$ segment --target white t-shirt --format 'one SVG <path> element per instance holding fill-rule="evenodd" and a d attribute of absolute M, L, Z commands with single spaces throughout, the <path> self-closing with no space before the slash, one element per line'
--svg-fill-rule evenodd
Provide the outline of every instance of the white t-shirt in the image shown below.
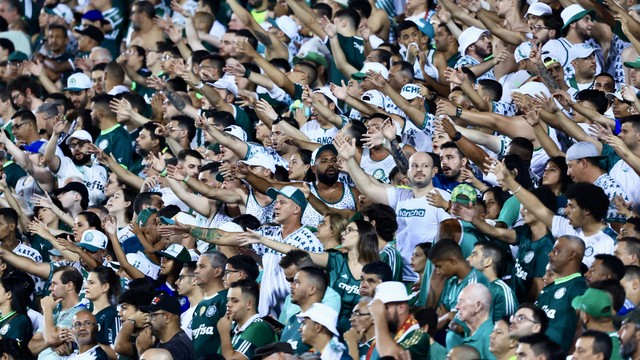
<path fill-rule="evenodd" d="M 401 254 L 403 259 L 403 281 L 416 281 L 418 278 L 417 274 L 410 268 L 411 256 L 417 244 L 425 242 L 433 242 L 435 236 L 440 222 L 452 217 L 442 209 L 430 205 L 424 196 L 419 198 L 415 198 L 412 190 L 408 189 L 392 187 L 387 187 L 387 197 L 389 206 L 393 208 L 396 212 L 398 225 L 398 229 L 396 233 L 396 247 Z M 435 189 L 431 191 L 437 191 L 445 200 L 449 200 L 451 195 L 445 191 L 440 189 Z"/>
<path fill-rule="evenodd" d="M 188 309 L 180 315 L 180 319 L 181 325 L 182 330 L 188 335 L 191 340 L 192 338 L 192 327 L 191 329 L 193 315 L 197 306 L 197 304 L 195 304 Z"/>
<path fill-rule="evenodd" d="M 334 126 L 327 129 L 322 128 L 317 120 L 312 120 L 304 124 L 300 129 L 311 141 L 324 145 L 331 144 L 335 136 L 338 132 L 338 129 Z"/>
<path fill-rule="evenodd" d="M 611 228 L 607 226 L 597 233 L 587 237 L 583 232 L 581 228 L 575 228 L 571 226 L 569 220 L 561 216 L 556 215 L 553 218 L 551 230 L 553 236 L 557 238 L 558 237 L 566 235 L 570 235 L 579 237 L 585 242 L 585 253 L 582 261 L 586 266 L 590 267 L 594 260 L 594 256 L 598 254 L 608 254 L 613 255 L 614 251 L 614 246 L 615 233 Z"/>
<path fill-rule="evenodd" d="M 609 175 L 618 182 L 618 183 L 626 193 L 632 203 L 636 204 L 640 204 L 640 177 L 628 163 L 621 159 L 613 166 L 609 172 Z"/>
<path fill-rule="evenodd" d="M 67 179 L 72 177 L 81 179 L 87 188 L 89 193 L 89 205 L 96 205 L 102 202 L 105 198 L 104 189 L 107 183 L 108 177 L 105 168 L 96 164 L 92 164 L 92 166 L 78 165 L 74 164 L 72 160 L 69 157 L 64 156 L 60 157 L 60 164 L 58 170 L 55 174 L 59 183 L 63 184 Z"/>

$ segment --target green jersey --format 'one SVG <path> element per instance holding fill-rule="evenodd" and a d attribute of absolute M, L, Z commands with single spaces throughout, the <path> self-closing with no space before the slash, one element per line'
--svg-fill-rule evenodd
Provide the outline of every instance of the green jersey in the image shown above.
<path fill-rule="evenodd" d="M 358 302 L 360 298 L 359 292 L 360 280 L 355 278 L 352 274 L 348 266 L 347 253 L 332 252 L 328 252 L 329 257 L 326 269 L 329 273 L 331 287 L 340 295 L 341 301 L 341 307 L 337 327 L 339 332 L 342 333 L 346 331 L 351 327 L 349 319 L 351 315 L 351 311 Z"/>
<path fill-rule="evenodd" d="M 611 355 L 610 360 L 623 360 L 623 359 L 620 355 L 620 345 L 621 343 L 619 335 L 617 331 L 613 331 L 613 332 L 607 334 L 609 335 L 612 342 L 612 351 Z"/>
<path fill-rule="evenodd" d="M 535 304 L 547 313 L 549 320 L 549 325 L 546 334 L 563 347 L 564 351 L 568 351 L 570 349 L 576 329 L 577 319 L 577 315 L 571 303 L 575 297 L 583 294 L 587 287 L 585 278 L 579 272 L 574 274 L 558 279 L 543 288 Z"/>
<path fill-rule="evenodd" d="M 129 134 L 127 130 L 119 124 L 117 124 L 110 128 L 102 131 L 94 143 L 107 154 L 113 154 L 117 162 L 128 169 L 131 164 L 132 158 L 132 143 L 131 145 Z"/>
<path fill-rule="evenodd" d="M 504 204 L 500 212 L 497 222 L 502 222 L 507 225 L 508 228 L 511 228 L 515 223 L 517 221 L 520 214 L 520 203 L 516 196 L 510 196 Z"/>
<path fill-rule="evenodd" d="M 427 358 L 429 360 L 437 360 L 446 359 L 446 356 L 448 352 L 446 348 L 441 345 L 437 342 L 434 341 L 431 345 L 429 350 L 429 354 Z"/>
<path fill-rule="evenodd" d="M 524 225 L 513 228 L 516 232 L 516 243 L 519 247 L 515 262 L 515 266 L 512 275 L 512 287 L 519 299 L 526 295 L 530 288 L 534 278 L 541 278 L 544 276 L 549 259 L 548 254 L 552 250 L 555 239 L 549 231 L 541 238 L 536 240 L 532 240 L 532 233 L 528 226 Z"/>
<path fill-rule="evenodd" d="M 362 38 L 354 37 L 347 37 L 337 34 L 339 44 L 344 53 L 347 62 L 358 70 L 360 70 L 363 66 L 365 58 L 364 51 L 364 42 Z M 345 83 L 349 80 L 344 76 L 337 67 L 334 60 L 332 58 L 330 65 L 330 82 L 336 84 L 340 84 L 343 79 Z M 327 37 L 326 46 L 331 50 L 330 40 Z"/>
<path fill-rule="evenodd" d="M 113 346 L 115 342 L 118 333 L 121 327 L 121 322 L 116 306 L 109 306 L 95 314 L 97 325 L 98 323 L 99 327 L 97 338 L 98 343 Z"/>
<path fill-rule="evenodd" d="M 499 278 L 489 284 L 489 288 L 492 298 L 492 315 L 493 323 L 501 319 L 505 316 L 515 314 L 518 306 L 518 302 L 514 292 L 509 285 Z"/>
<path fill-rule="evenodd" d="M 198 358 L 206 358 L 213 357 L 220 352 L 220 337 L 217 328 L 217 323 L 224 315 L 226 311 L 227 297 L 228 290 L 223 290 L 210 297 L 204 298 L 199 302 L 194 311 L 191 325 L 192 329 L 192 336 L 195 353 Z"/>
<path fill-rule="evenodd" d="M 380 252 L 380 260 L 385 263 L 389 265 L 392 271 L 392 281 L 402 281 L 402 271 L 403 263 L 402 258 L 400 252 L 395 248 L 395 240 L 386 244 Z"/>
<path fill-rule="evenodd" d="M 303 354 L 310 351 L 310 347 L 302 342 L 300 330 L 302 323 L 298 318 L 297 313 L 293 315 L 286 321 L 284 329 L 282 331 L 280 338 L 280 342 L 286 342 L 290 344 L 297 355 Z"/>
<path fill-rule="evenodd" d="M 493 330 L 493 323 L 489 318 L 486 321 L 482 323 L 474 333 L 468 336 L 463 339 L 462 344 L 470 346 L 476 349 L 479 353 L 481 359 L 496 360 L 495 356 L 489 351 L 489 337 Z"/>
<path fill-rule="evenodd" d="M 245 111 L 236 105 L 233 105 L 235 113 L 234 116 L 236 125 L 240 127 L 246 132 L 247 136 L 247 141 L 252 141 L 252 134 L 254 130 L 254 127 L 247 114 Z"/>
<path fill-rule="evenodd" d="M 254 355 L 255 349 L 260 347 L 277 341 L 275 334 L 270 326 L 260 318 L 258 313 L 251 318 L 241 327 L 236 326 L 232 340 L 232 345 L 235 351 L 238 351 L 247 357 L 247 359 L 252 359 Z"/>
<path fill-rule="evenodd" d="M 358 349 L 359 359 L 352 359 L 355 360 L 365 360 L 367 355 L 368 354 L 375 339 L 375 337 L 371 339 L 370 339 L 364 343 L 359 343 L 358 345 Z"/>
<path fill-rule="evenodd" d="M 428 357 L 430 349 L 430 338 L 428 334 L 421 329 L 418 328 L 410 332 L 399 341 L 398 340 L 398 344 L 411 353 L 411 359 L 425 359 Z"/>
<path fill-rule="evenodd" d="M 0 335 L 2 338 L 13 339 L 26 344 L 31 340 L 33 333 L 32 324 L 29 317 L 25 315 L 17 313 L 9 316 L 0 318 Z"/>
<path fill-rule="evenodd" d="M 3 170 L 6 176 L 7 184 L 11 187 L 15 189 L 19 179 L 23 178 L 28 174 L 19 166 L 12 161 L 6 161 L 3 165 Z"/>

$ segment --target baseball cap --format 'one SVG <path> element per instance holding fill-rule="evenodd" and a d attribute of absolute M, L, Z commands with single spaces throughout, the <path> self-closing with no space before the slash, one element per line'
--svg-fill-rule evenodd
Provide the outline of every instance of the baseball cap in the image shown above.
<path fill-rule="evenodd" d="M 161 293 L 154 297 L 150 305 L 144 305 L 140 306 L 140 310 L 146 313 L 150 313 L 158 311 L 165 311 L 179 316 L 181 314 L 180 307 L 180 302 L 176 296 L 172 296 L 165 292 L 161 292 Z"/>
<path fill-rule="evenodd" d="M 573 46 L 569 49 L 569 54 L 568 61 L 570 62 L 576 59 L 581 59 L 586 58 L 592 54 L 597 49 L 587 44 L 583 43 L 582 44 L 578 44 Z"/>
<path fill-rule="evenodd" d="M 273 354 L 282 353 L 293 355 L 295 354 L 292 347 L 290 343 L 284 342 L 275 342 L 258 348 L 255 350 L 253 358 L 255 360 L 261 360 L 265 359 Z"/>
<path fill-rule="evenodd" d="M 533 46 L 531 42 L 523 42 L 525 43 L 522 43 L 515 49 L 514 54 L 515 62 L 518 63 L 524 60 L 529 59 L 530 54 Z"/>
<path fill-rule="evenodd" d="M 380 91 L 376 90 L 369 90 L 365 92 L 361 95 L 361 100 L 366 103 L 380 108 L 384 108 L 384 99 L 383 95 Z"/>
<path fill-rule="evenodd" d="M 313 90 L 313 93 L 320 93 L 326 96 L 335 104 L 336 108 L 340 109 L 339 108 L 338 100 L 336 96 L 331 92 L 329 88 L 325 87 L 321 87 Z"/>
<path fill-rule="evenodd" d="M 54 248 L 50 250 L 49 249 L 49 254 L 53 256 L 62 256 L 62 254 L 59 249 Z"/>
<path fill-rule="evenodd" d="M 78 246 L 83 248 L 91 252 L 95 252 L 106 249 L 108 240 L 107 236 L 103 233 L 97 230 L 90 229 L 85 231 L 84 232 L 78 245 Z"/>
<path fill-rule="evenodd" d="M 27 145 L 24 145 L 20 147 L 23 150 L 33 154 L 41 153 L 43 154 L 45 149 L 46 143 L 44 140 L 37 140 Z"/>
<path fill-rule="evenodd" d="M 629 6 L 628 10 L 631 11 L 640 12 L 640 4 L 634 4 L 636 5 Z"/>
<path fill-rule="evenodd" d="M 89 198 L 89 194 L 87 188 L 84 184 L 80 182 L 74 181 L 75 182 L 70 182 L 68 183 L 63 187 L 55 191 L 56 195 L 62 194 L 70 191 L 74 191 L 78 193 L 82 196 L 82 198 L 87 200 L 87 202 Z"/>
<path fill-rule="evenodd" d="M 139 226 L 145 226 L 148 221 L 150 217 L 158 212 L 158 210 L 152 207 L 148 207 L 140 212 L 137 219 L 138 221 Z"/>
<path fill-rule="evenodd" d="M 88 25 L 82 29 L 76 30 L 76 33 L 87 36 L 100 44 L 104 39 L 104 35 L 102 31 L 98 28 L 92 25 Z"/>
<path fill-rule="evenodd" d="M 360 71 L 352 74 L 351 78 L 355 80 L 363 80 L 366 76 L 369 71 L 372 71 L 380 73 L 384 79 L 388 79 L 389 74 L 389 70 L 382 64 L 377 62 L 365 62 L 363 66 Z"/>
<path fill-rule="evenodd" d="M 164 250 L 154 252 L 158 255 L 167 258 L 179 261 L 181 263 L 188 263 L 192 261 L 192 258 L 188 250 L 183 246 L 179 244 L 172 244 Z"/>
<path fill-rule="evenodd" d="M 475 189 L 471 185 L 462 183 L 456 186 L 452 191 L 451 196 L 451 200 L 461 204 L 466 205 L 470 203 L 475 204 L 477 200 L 477 193 Z"/>
<path fill-rule="evenodd" d="M 85 130 L 76 130 L 64 141 L 67 145 L 70 143 L 71 139 L 77 139 L 79 140 L 93 142 L 93 139 L 91 135 Z"/>
<path fill-rule="evenodd" d="M 229 134 L 234 136 L 244 142 L 248 141 L 247 140 L 247 135 L 245 131 L 240 127 L 236 125 L 229 125 L 223 129 L 223 131 Z"/>
<path fill-rule="evenodd" d="M 543 94 L 548 97 L 551 97 L 551 94 L 549 90 L 543 83 L 537 82 L 532 81 L 524 84 L 517 89 L 512 90 L 512 92 L 516 92 L 535 97 L 535 96 L 539 94 Z"/>
<path fill-rule="evenodd" d="M 591 316 L 598 317 L 608 317 L 612 316 L 612 301 L 610 295 L 605 291 L 593 288 L 588 288 L 584 294 L 576 297 L 572 300 L 571 304 L 574 309 L 583 311 Z"/>
<path fill-rule="evenodd" d="M 315 64 L 324 66 L 325 68 L 327 67 L 327 63 L 326 58 L 317 52 L 312 51 L 308 51 L 304 56 L 300 56 L 300 55 L 293 58 L 293 63 L 294 65 L 301 61 L 307 61 L 315 63 Z"/>
<path fill-rule="evenodd" d="M 416 24 L 420 31 L 429 37 L 429 39 L 433 39 L 435 34 L 435 31 L 433 25 L 425 19 L 423 18 L 420 18 L 416 19 L 411 19 L 411 22 L 412 21 Z"/>
<path fill-rule="evenodd" d="M 219 226 L 218 229 L 227 232 L 235 233 L 239 233 L 244 232 L 244 229 L 238 224 L 231 221 L 228 221 Z"/>
<path fill-rule="evenodd" d="M 464 30 L 460 35 L 458 39 L 459 47 L 458 49 L 461 56 L 465 56 L 466 51 L 468 47 L 478 41 L 483 34 L 490 34 L 489 30 L 478 28 L 473 26 Z"/>
<path fill-rule="evenodd" d="M 283 187 L 283 188 L 279 190 L 272 187 L 267 190 L 267 195 L 271 198 L 275 200 L 279 194 L 285 197 L 290 199 L 304 210 L 306 208 L 307 202 L 306 198 L 303 192 L 294 186 L 287 185 Z"/>
<path fill-rule="evenodd" d="M 266 20 L 273 25 L 281 31 L 292 41 L 298 33 L 298 25 L 290 16 L 284 15 L 275 19 L 269 18 Z"/>
<path fill-rule="evenodd" d="M 165 225 L 171 225 L 175 224 L 176 221 L 182 224 L 194 226 L 198 226 L 199 225 L 196 218 L 193 216 L 187 213 L 183 212 L 178 212 L 178 213 L 169 219 L 163 216 L 160 217 L 160 222 Z"/>
<path fill-rule="evenodd" d="M 274 174 L 276 170 L 276 165 L 274 159 L 270 156 L 266 154 L 262 153 L 257 153 L 248 159 L 239 161 L 249 166 L 261 166 L 269 170 Z"/>
<path fill-rule="evenodd" d="M 28 60 L 28 55 L 23 52 L 19 51 L 15 51 L 10 54 L 9 55 L 7 59 L 10 62 L 19 62 Z"/>
<path fill-rule="evenodd" d="M 566 155 L 566 161 L 578 160 L 585 158 L 597 158 L 601 157 L 601 156 L 597 149 L 595 145 L 589 142 L 578 142 L 573 145 L 567 150 Z"/>
<path fill-rule="evenodd" d="M 627 67 L 632 68 L 636 68 L 636 69 L 640 68 L 640 58 L 639 56 L 636 60 L 627 62 L 624 62 L 624 66 Z"/>
<path fill-rule="evenodd" d="M 339 336 L 336 325 L 338 318 L 338 313 L 332 308 L 327 305 L 320 303 L 315 303 L 306 311 L 298 314 L 296 318 L 300 319 L 308 318 L 313 321 L 327 328 L 330 332 L 336 336 Z"/>
<path fill-rule="evenodd" d="M 228 90 L 230 92 L 235 96 L 237 96 L 238 92 L 238 88 L 234 81 L 232 81 L 226 78 L 221 78 L 212 84 L 211 85 L 216 88 Z"/>
<path fill-rule="evenodd" d="M 613 93 L 608 93 L 605 95 L 608 100 L 618 99 L 620 101 L 626 102 L 622 96 L 621 92 L 615 92 Z"/>
<path fill-rule="evenodd" d="M 64 19 L 64 21 L 68 24 L 70 24 L 73 20 L 73 13 L 72 11 L 67 5 L 59 3 L 59 4 L 52 8 L 50 7 L 45 7 L 44 9 L 47 14 L 58 16 Z"/>
<path fill-rule="evenodd" d="M 104 20 L 104 16 L 103 15 L 100 11 L 96 10 L 90 10 L 83 14 L 82 19 L 85 19 L 93 22 L 94 21 L 99 21 Z"/>
<path fill-rule="evenodd" d="M 552 13 L 552 10 L 550 6 L 544 3 L 540 2 L 536 2 L 536 3 L 530 5 L 525 15 L 526 18 L 528 15 L 541 16 Z"/>
<path fill-rule="evenodd" d="M 403 97 L 410 101 L 416 98 L 423 98 L 423 97 L 420 93 L 420 86 L 415 84 L 407 84 L 402 87 L 400 94 Z"/>
<path fill-rule="evenodd" d="M 561 17 L 564 24 L 561 30 L 564 34 L 565 33 L 569 25 L 574 22 L 579 20 L 588 14 L 595 18 L 595 10 L 587 10 L 579 4 L 573 4 L 565 8 L 561 13 Z"/>
<path fill-rule="evenodd" d="M 139 251 L 135 253 L 130 253 L 126 254 L 126 258 L 129 263 L 144 274 L 155 279 L 161 267 L 151 262 L 142 252 Z"/>
<path fill-rule="evenodd" d="M 80 72 L 73 74 L 68 78 L 67 83 L 67 87 L 62 90 L 69 91 L 76 91 L 76 92 L 92 88 L 92 82 L 90 78 L 85 74 Z"/>
<path fill-rule="evenodd" d="M 318 148 L 314 150 L 311 156 L 311 161 L 310 163 L 313 167 L 315 164 L 315 162 L 318 155 L 326 151 L 331 151 L 334 155 L 338 154 L 337 150 L 333 144 L 325 144 L 327 145 L 323 145 Z"/>
<path fill-rule="evenodd" d="M 374 299 L 381 300 L 384 304 L 396 302 L 405 302 L 410 300 L 411 296 L 407 294 L 407 290 L 405 285 L 402 282 L 394 281 L 381 282 L 377 287 L 376 286 Z"/>

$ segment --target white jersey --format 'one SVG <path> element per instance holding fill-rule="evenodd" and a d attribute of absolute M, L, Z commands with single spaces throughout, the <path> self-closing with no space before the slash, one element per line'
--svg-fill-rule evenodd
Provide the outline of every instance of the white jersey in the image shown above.
<path fill-rule="evenodd" d="M 14 254 L 26 257 L 38 263 L 42 263 L 43 261 L 42 257 L 39 251 L 21 242 L 12 251 Z M 37 293 L 43 290 L 45 285 L 45 281 L 41 278 L 34 275 L 30 275 L 34 281 L 35 285 L 35 292 Z"/>
<path fill-rule="evenodd" d="M 89 193 L 89 205 L 97 205 L 104 201 L 105 197 L 104 191 L 108 178 L 105 168 L 97 164 L 91 164 L 91 166 L 81 165 L 76 165 L 69 157 L 63 156 L 64 157 L 59 157 L 60 163 L 58 170 L 55 174 L 59 184 L 63 184 L 69 178 L 77 178 L 81 179 L 87 188 Z"/>
<path fill-rule="evenodd" d="M 356 200 L 350 187 L 350 186 L 342 182 L 342 197 L 337 202 L 331 203 L 324 200 L 318 193 L 315 183 L 308 183 L 311 193 L 330 207 L 337 209 L 343 209 L 356 210 Z M 306 226 L 317 227 L 323 219 L 323 215 L 313 208 L 312 206 L 308 205 L 305 209 L 301 221 L 301 223 Z"/>
<path fill-rule="evenodd" d="M 432 242 L 437 234 L 437 230 L 441 221 L 451 218 L 449 214 L 442 209 L 434 207 L 428 203 L 425 196 L 419 198 L 415 198 L 412 190 L 408 189 L 392 187 L 387 187 L 387 194 L 388 203 L 396 212 L 398 225 L 398 229 L 396 233 L 396 247 L 401 254 L 403 259 L 403 281 L 415 281 L 419 278 L 416 273 L 410 268 L 411 256 L 417 244 L 425 242 Z M 434 189 L 446 200 L 450 200 L 450 194 L 440 189 Z"/>
<path fill-rule="evenodd" d="M 317 120 L 312 120 L 304 124 L 300 129 L 301 133 L 302 132 L 313 142 L 319 143 L 323 145 L 331 144 L 335 136 L 339 131 L 334 125 L 327 129 L 322 128 Z"/>
<path fill-rule="evenodd" d="M 396 165 L 395 161 L 389 153 L 383 160 L 373 160 L 371 157 L 369 148 L 363 147 L 361 160 L 359 165 L 364 171 L 364 172 L 382 182 L 386 183 L 390 183 L 390 174 L 393 169 Z"/>
<path fill-rule="evenodd" d="M 263 274 L 260 288 L 259 305 L 258 309 L 261 316 L 272 315 L 277 316 L 290 289 L 290 284 L 287 282 L 282 269 L 279 265 L 282 254 L 261 244 L 254 244 L 253 248 L 257 255 L 262 257 L 263 269 Z M 324 249 L 322 244 L 312 232 L 305 227 L 301 227 L 283 239 L 282 236 L 282 226 L 264 226 L 256 230 L 259 234 L 277 242 L 284 243 L 309 252 L 322 252 Z"/>
<path fill-rule="evenodd" d="M 615 206 L 614 199 L 619 196 L 622 197 L 625 202 L 630 201 L 626 193 L 617 181 L 610 176 L 606 172 L 600 176 L 594 181 L 594 185 L 595 185 L 603 189 L 609 199 L 609 205 L 607 213 L 607 222 L 620 222 L 622 223 L 627 222 L 625 216 L 620 214 Z"/>
<path fill-rule="evenodd" d="M 609 172 L 610 176 L 617 181 L 622 188 L 626 193 L 630 201 L 634 204 L 640 204 L 640 177 L 628 163 L 621 159 L 613 166 Z"/>
<path fill-rule="evenodd" d="M 541 146 L 540 148 L 534 149 L 531 162 L 530 167 L 532 173 L 539 178 L 542 178 L 546 164 L 550 159 L 548 155 Z M 547 131 L 549 136 L 554 142 L 559 148 L 560 146 L 559 142 L 557 138 L 557 133 L 555 129 L 551 127 L 547 126 Z"/>
<path fill-rule="evenodd" d="M 247 200 L 245 204 L 245 214 L 249 214 L 255 216 L 260 222 L 260 224 L 264 224 L 271 223 L 272 221 L 274 211 L 275 201 L 272 200 L 267 206 L 263 206 L 259 203 L 255 197 L 255 191 L 250 186 L 249 190 L 249 194 L 247 196 Z"/>
<path fill-rule="evenodd" d="M 193 315 L 198 304 L 194 304 L 196 305 L 193 305 L 188 309 L 180 315 L 180 318 L 181 328 L 187 335 L 191 340 L 192 338 L 192 329 L 191 327 L 192 323 Z"/>
<path fill-rule="evenodd" d="M 583 232 L 581 228 L 573 228 L 570 224 L 569 220 L 561 216 L 556 215 L 553 218 L 551 230 L 553 236 L 557 238 L 558 237 L 566 235 L 572 235 L 581 238 L 585 244 L 585 253 L 582 262 L 588 267 L 590 267 L 594 260 L 594 256 L 598 254 L 606 254 L 613 255 L 614 251 L 614 245 L 615 233 L 611 228 L 607 226 L 597 233 L 587 237 Z"/>

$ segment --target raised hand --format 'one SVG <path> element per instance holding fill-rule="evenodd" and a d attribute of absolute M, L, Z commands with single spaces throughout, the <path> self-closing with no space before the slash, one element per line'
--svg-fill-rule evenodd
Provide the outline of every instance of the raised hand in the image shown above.
<path fill-rule="evenodd" d="M 612 130 L 608 127 L 602 126 L 603 125 L 596 123 L 592 123 L 594 124 L 591 124 L 588 130 L 589 130 L 589 134 L 594 137 L 600 141 L 605 141 L 605 139 L 609 136 L 613 135 L 613 134 Z"/>
<path fill-rule="evenodd" d="M 158 156 L 157 156 L 151 152 L 150 152 L 147 158 L 148 163 L 150 164 L 153 169 L 159 172 L 163 172 L 166 168 L 166 163 L 162 155 L 162 153 L 158 153 Z"/>
<path fill-rule="evenodd" d="M 456 107 L 450 101 L 443 99 L 439 99 L 437 102 L 436 114 L 438 117 L 443 116 L 454 116 L 456 113 Z"/>
<path fill-rule="evenodd" d="M 337 32 L 337 28 L 335 24 L 329 19 L 325 16 L 324 16 L 318 20 L 319 23 L 322 27 L 328 37 L 332 38 L 336 36 Z"/>
<path fill-rule="evenodd" d="M 369 39 L 371 35 L 371 31 L 370 27 L 369 27 L 366 19 L 365 19 L 360 22 L 360 24 L 357 30 L 361 33 L 360 34 L 365 41 Z"/>
<path fill-rule="evenodd" d="M 231 75 L 238 76 L 242 76 L 246 73 L 246 68 L 239 62 L 231 62 L 224 66 L 223 68 L 223 72 L 224 72 Z"/>
<path fill-rule="evenodd" d="M 497 65 L 502 62 L 508 60 L 508 59 L 513 57 L 513 54 L 510 52 L 506 50 L 502 50 L 493 58 L 494 65 Z"/>
<path fill-rule="evenodd" d="M 116 217 L 111 215 L 107 215 L 104 219 L 102 224 L 105 231 L 106 235 L 111 236 L 116 236 L 117 232 L 117 219 Z"/>
<path fill-rule="evenodd" d="M 33 61 L 27 61 L 23 63 L 23 67 L 24 71 L 31 75 L 35 77 L 37 77 L 41 76 L 44 72 L 44 68 L 43 63 L 39 60 L 35 60 Z"/>
<path fill-rule="evenodd" d="M 356 153 L 356 142 L 354 138 L 348 141 L 341 136 L 335 136 L 334 139 L 334 145 L 338 151 L 338 153 L 343 159 L 347 160 L 355 157 Z"/>
<path fill-rule="evenodd" d="M 256 102 L 255 110 L 262 113 L 268 118 L 272 120 L 272 121 L 277 119 L 278 115 L 274 108 L 266 101 L 263 99 L 261 99 Z"/>
<path fill-rule="evenodd" d="M 163 91 L 166 87 L 165 81 L 162 79 L 154 75 L 153 75 L 146 79 L 147 88 L 148 87 L 154 89 L 158 91 Z"/>
<path fill-rule="evenodd" d="M 540 114 L 541 109 L 539 108 L 534 108 L 536 109 L 529 110 L 526 114 L 525 119 L 530 126 L 534 127 L 539 124 L 540 120 L 539 114 Z"/>
<path fill-rule="evenodd" d="M 186 169 L 181 165 L 167 165 L 167 176 L 172 179 L 178 181 L 182 181 L 186 178 L 187 174 L 186 173 Z"/>
<path fill-rule="evenodd" d="M 372 127 L 368 132 L 362 135 L 362 142 L 364 146 L 370 149 L 383 144 L 385 139 L 385 138 L 382 132 Z"/>
<path fill-rule="evenodd" d="M 242 53 L 250 57 L 260 56 L 259 55 L 255 49 L 245 40 L 246 41 L 240 41 L 235 44 L 236 50 L 237 52 Z"/>
<path fill-rule="evenodd" d="M 53 207 L 53 203 L 51 199 L 47 193 L 45 192 L 43 196 L 37 194 L 33 194 L 31 198 L 31 201 L 34 206 L 49 208 L 49 209 Z"/>
<path fill-rule="evenodd" d="M 443 209 L 447 209 L 449 206 L 449 202 L 444 199 L 441 194 L 437 191 L 432 191 L 426 194 L 426 199 L 428 203 L 432 206 Z"/>
<path fill-rule="evenodd" d="M 623 85 L 620 91 L 624 101 L 629 102 L 627 103 L 632 103 L 637 102 L 638 98 L 635 92 L 632 87 L 627 85 Z"/>
<path fill-rule="evenodd" d="M 53 126 L 53 132 L 54 134 L 59 136 L 64 130 L 66 125 L 66 121 L 61 117 L 59 117 L 59 116 L 55 118 Z"/>
<path fill-rule="evenodd" d="M 387 82 L 381 74 L 377 72 L 371 70 L 366 74 L 366 78 L 373 86 L 373 87 L 379 90 L 382 89 Z"/>
<path fill-rule="evenodd" d="M 345 80 L 341 80 L 341 86 L 339 86 L 333 83 L 330 84 L 330 91 L 335 95 L 337 99 L 344 101 L 346 99 L 347 95 L 347 86 L 344 81 Z"/>
<path fill-rule="evenodd" d="M 177 0 L 172 0 L 170 6 L 173 11 L 178 13 L 185 17 L 191 16 L 190 15 L 190 14 L 184 10 L 179 1 Z"/>

